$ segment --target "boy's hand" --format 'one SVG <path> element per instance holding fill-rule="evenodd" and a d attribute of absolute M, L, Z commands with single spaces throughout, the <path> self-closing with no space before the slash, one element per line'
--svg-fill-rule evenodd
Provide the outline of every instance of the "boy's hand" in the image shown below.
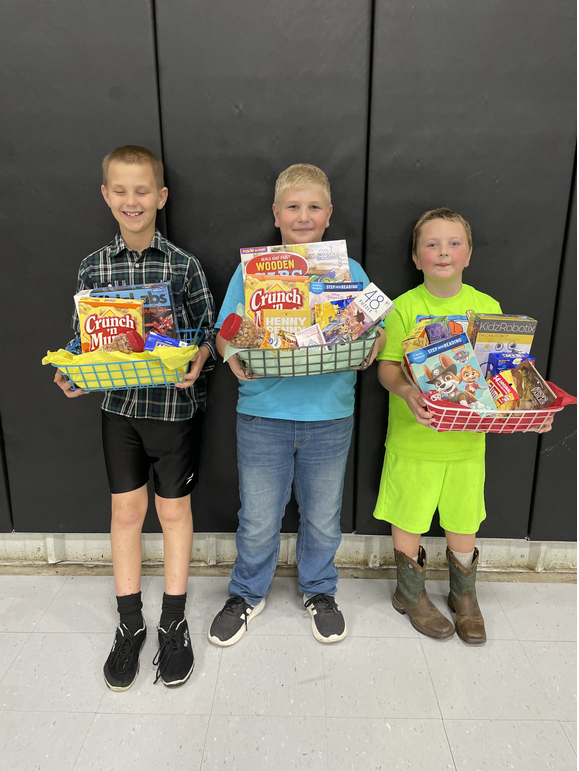
<path fill-rule="evenodd" d="M 57 369 L 53 382 L 55 382 L 64 393 L 67 398 L 75 398 L 89 393 L 89 391 L 82 390 L 77 388 L 76 390 L 72 391 L 72 383 L 66 380 L 64 376 Z"/>
<path fill-rule="evenodd" d="M 244 370 L 241 365 L 239 359 L 237 355 L 232 355 L 227 361 L 234 375 L 239 379 L 245 381 L 250 381 L 257 378 L 259 376 L 255 376 L 251 378 L 246 376 L 247 370 Z"/>
<path fill-rule="evenodd" d="M 201 346 L 191 360 L 189 370 L 183 377 L 182 381 L 174 384 L 176 388 L 184 389 L 192 386 L 198 378 L 204 365 L 210 354 L 210 350 L 205 346 Z"/>
<path fill-rule="evenodd" d="M 546 432 L 551 431 L 554 418 L 550 417 L 540 429 L 538 429 L 537 433 L 541 434 Z"/>
<path fill-rule="evenodd" d="M 420 393 L 411 386 L 409 386 L 409 390 L 404 394 L 404 398 L 408 406 L 418 423 L 427 427 L 429 427 L 434 416 L 428 410 L 425 402 Z"/>

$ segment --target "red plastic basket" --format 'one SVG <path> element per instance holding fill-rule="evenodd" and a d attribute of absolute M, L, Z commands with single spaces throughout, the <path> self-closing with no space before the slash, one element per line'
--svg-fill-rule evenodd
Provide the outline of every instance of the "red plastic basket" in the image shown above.
<path fill-rule="evenodd" d="M 538 431 L 545 423 L 549 419 L 568 405 L 577 403 L 576 397 L 571 396 L 554 384 L 547 382 L 558 398 L 549 407 L 537 410 L 514 410 L 478 412 L 466 407 L 451 405 L 446 402 L 434 401 L 422 394 L 423 399 L 427 404 L 429 412 L 435 416 L 431 424 L 432 428 L 439 432 L 450 431 L 461 431 L 499 433 L 508 433 Z"/>

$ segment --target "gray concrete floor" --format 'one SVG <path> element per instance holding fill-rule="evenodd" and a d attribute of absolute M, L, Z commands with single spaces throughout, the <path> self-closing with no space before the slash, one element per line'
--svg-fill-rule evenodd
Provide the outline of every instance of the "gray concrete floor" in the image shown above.
<path fill-rule="evenodd" d="M 467 646 L 456 637 L 441 642 L 422 637 L 389 605 L 395 584 L 390 578 L 340 578 L 338 601 L 348 620 L 349 636 L 337 646 L 323 646 L 312 638 L 309 615 L 302 609 L 295 578 L 276 576 L 265 609 L 236 646 L 222 650 L 207 643 L 207 628 L 227 597 L 227 576 L 194 576 L 189 579 L 188 619 L 197 663 L 190 681 L 176 690 L 153 684 L 156 629 L 163 589 L 161 576 L 143 577 L 144 611 L 149 628 L 137 681 L 129 691 L 117 694 L 106 688 L 101 671 L 113 639 L 116 619 L 113 578 L 100 575 L 0 575 L 0 771 L 89 771 L 149 771 L 166 768 L 175 771 L 284 771 L 294 769 L 321 771 L 420 769 L 426 771 L 564 771 L 576 769 L 576 584 L 480 582 L 478 591 L 489 640 L 483 647 Z M 446 614 L 446 582 L 431 580 L 428 588 L 433 601 Z"/>

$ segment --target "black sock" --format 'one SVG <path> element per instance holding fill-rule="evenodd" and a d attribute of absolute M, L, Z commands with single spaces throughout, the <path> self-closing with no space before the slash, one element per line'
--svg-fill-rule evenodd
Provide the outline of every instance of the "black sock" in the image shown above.
<path fill-rule="evenodd" d="M 120 620 L 133 634 L 139 630 L 144 626 L 144 621 L 142 611 L 141 591 L 137 593 L 123 596 L 117 596 L 117 606 L 120 616 Z"/>
<path fill-rule="evenodd" d="M 168 595 L 164 592 L 162 604 L 162 612 L 159 625 L 163 630 L 168 631 L 169 627 L 173 621 L 180 622 L 185 616 L 185 609 L 187 594 L 177 595 Z"/>

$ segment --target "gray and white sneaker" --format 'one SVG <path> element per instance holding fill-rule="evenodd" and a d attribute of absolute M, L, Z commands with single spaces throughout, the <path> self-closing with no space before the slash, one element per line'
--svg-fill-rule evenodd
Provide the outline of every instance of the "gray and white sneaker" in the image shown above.
<path fill-rule="evenodd" d="M 333 643 L 338 642 L 345 638 L 347 634 L 347 627 L 344 617 L 337 604 L 334 597 L 326 594 L 318 594 L 309 599 L 303 594 L 304 607 L 310 613 L 312 620 L 312 631 L 315 638 L 322 643 Z"/>
<path fill-rule="evenodd" d="M 226 647 L 235 644 L 245 634 L 249 622 L 258 615 L 265 608 L 265 597 L 255 606 L 250 605 L 241 596 L 233 595 L 226 602 L 223 608 L 215 617 L 208 633 L 208 640 L 217 646 Z"/>

